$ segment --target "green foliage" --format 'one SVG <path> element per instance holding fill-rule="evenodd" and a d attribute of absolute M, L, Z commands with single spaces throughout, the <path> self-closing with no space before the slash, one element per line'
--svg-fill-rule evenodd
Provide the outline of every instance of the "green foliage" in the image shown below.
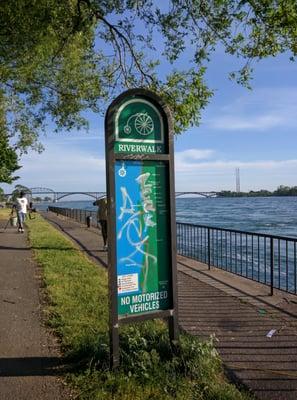
<path fill-rule="evenodd" d="M 107 274 L 103 269 L 99 276 L 97 267 L 85 257 L 74 247 L 72 243 L 37 215 L 36 219 L 27 221 L 30 226 L 30 240 L 35 251 L 36 260 L 43 268 L 45 281 L 51 305 L 48 311 L 50 325 L 55 328 L 61 338 L 61 342 L 66 355 L 72 358 L 82 358 L 96 355 L 103 344 L 107 342 Z"/>
<path fill-rule="evenodd" d="M 226 191 L 222 191 L 218 193 L 218 197 L 259 197 L 280 196 L 297 196 L 297 186 L 291 187 L 280 185 L 275 191 L 261 190 L 257 191 L 241 192 Z"/>
<path fill-rule="evenodd" d="M 297 186 L 291 187 L 280 185 L 273 193 L 273 195 L 278 196 L 297 196 Z"/>
<path fill-rule="evenodd" d="M 114 372 L 109 371 L 108 313 L 107 278 L 107 271 L 94 264 L 65 237 L 37 215 L 36 219 L 27 221 L 30 230 L 29 237 L 37 262 L 41 266 L 50 304 L 47 310 L 49 323 L 59 335 L 63 349 L 76 368 L 67 376 L 78 392 L 77 397 L 82 400 L 169 400 L 173 399 L 184 400 L 242 400 L 250 398 L 236 389 L 224 379 L 220 360 L 214 346 L 213 340 L 202 342 L 191 336 L 184 334 L 172 350 L 164 323 L 160 321 L 152 321 L 137 325 L 124 327 L 120 330 L 121 367 Z"/>
<path fill-rule="evenodd" d="M 16 185 L 12 193 L 11 200 L 14 201 L 19 197 L 21 192 L 27 193 L 29 194 L 31 193 L 30 189 L 25 186 L 21 185 Z"/>
<path fill-rule="evenodd" d="M 2 202 L 6 200 L 4 195 L 4 191 L 0 186 L 0 202 Z"/>
<path fill-rule="evenodd" d="M 102 113 L 106 108 L 106 103 L 125 88 L 140 87 L 149 88 L 161 94 L 170 105 L 173 111 L 177 133 L 199 122 L 201 110 L 206 106 L 212 93 L 204 81 L 204 73 L 213 53 L 219 47 L 229 54 L 243 61 L 240 71 L 230 71 L 230 77 L 248 87 L 254 61 L 288 51 L 294 60 L 297 50 L 297 4 L 295 0 L 266 1 L 217 0 L 213 1 L 199 0 L 169 0 L 162 2 L 151 0 L 12 0 L 0 2 L 0 104 L 3 111 L 6 134 L 13 138 L 20 152 L 33 148 L 41 152 L 42 147 L 38 140 L 39 134 L 45 130 L 47 122 L 52 120 L 58 130 L 68 130 L 88 127 L 83 115 L 84 109 Z M 159 71 L 160 62 L 164 64 L 170 73 L 164 78 Z"/>
<path fill-rule="evenodd" d="M 13 173 L 21 167 L 18 164 L 18 157 L 15 151 L 9 144 L 8 137 L 7 139 L 6 133 L 3 132 L 0 125 L 0 182 L 11 183 L 19 177 L 13 175 Z"/>
<path fill-rule="evenodd" d="M 198 73 L 193 70 L 180 72 L 176 71 L 172 72 L 168 77 L 167 86 L 162 88 L 154 87 L 157 92 L 159 88 L 159 95 L 161 95 L 169 106 L 175 121 L 175 133 L 180 133 L 188 127 L 199 124 L 200 116 L 200 111 L 205 108 L 212 93 L 207 87 L 203 81 L 203 77 L 205 69 L 201 68 Z"/>

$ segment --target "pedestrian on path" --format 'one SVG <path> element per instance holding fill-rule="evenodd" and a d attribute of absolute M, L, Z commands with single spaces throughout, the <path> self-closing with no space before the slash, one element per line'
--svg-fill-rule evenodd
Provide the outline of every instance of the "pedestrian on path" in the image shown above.
<path fill-rule="evenodd" d="M 103 240 L 104 243 L 103 250 L 107 250 L 107 234 L 108 236 L 107 229 L 107 199 L 108 198 L 104 197 L 96 201 L 92 204 L 97 206 L 98 207 L 97 214 L 97 221 L 100 223 Z"/>
<path fill-rule="evenodd" d="M 25 194 L 24 192 L 20 192 L 20 195 L 16 200 L 12 210 L 11 214 L 13 214 L 13 209 L 15 208 L 17 212 L 18 224 L 18 232 L 23 233 L 24 231 L 24 222 L 27 214 L 28 202 L 27 197 L 26 199 Z"/>

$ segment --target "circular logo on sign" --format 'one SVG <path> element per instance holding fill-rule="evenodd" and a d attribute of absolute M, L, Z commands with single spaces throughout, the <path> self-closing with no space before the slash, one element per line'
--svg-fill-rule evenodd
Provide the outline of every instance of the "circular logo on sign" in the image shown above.
<path fill-rule="evenodd" d="M 136 143 L 164 143 L 164 130 L 162 117 L 157 107 L 145 99 L 139 98 L 134 99 L 129 99 L 121 105 L 116 116 L 116 130 L 115 134 L 117 142 Z"/>
<path fill-rule="evenodd" d="M 154 128 L 154 123 L 151 117 L 148 113 L 144 112 L 145 113 L 137 113 L 129 117 L 125 126 L 124 127 L 124 131 L 126 134 L 130 134 L 132 130 L 131 124 L 132 125 L 133 124 L 136 131 L 138 133 L 143 136 L 145 136 L 149 135 L 153 132 Z"/>
<path fill-rule="evenodd" d="M 119 169 L 118 173 L 120 177 L 125 177 L 126 175 L 126 170 L 124 164 L 125 163 L 122 163 L 122 167 Z"/>

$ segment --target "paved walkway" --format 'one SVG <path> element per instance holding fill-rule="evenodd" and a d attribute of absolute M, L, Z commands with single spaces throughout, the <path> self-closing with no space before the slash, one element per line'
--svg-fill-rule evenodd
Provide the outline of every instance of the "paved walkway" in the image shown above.
<path fill-rule="evenodd" d="M 253 282 L 248 281 L 243 285 L 251 285 L 250 291 L 243 291 L 240 287 L 241 278 L 234 279 L 230 276 L 229 284 L 219 276 L 221 271 L 214 270 L 209 273 L 206 266 L 200 265 L 189 260 L 180 259 L 179 268 L 179 284 L 180 324 L 187 331 L 199 336 L 206 337 L 213 333 L 218 340 L 217 347 L 229 374 L 253 391 L 259 399 L 280 400 L 297 400 L 297 319 L 296 315 L 297 303 L 289 303 L 278 294 L 273 301 L 279 300 L 278 304 L 271 304 L 269 295 L 265 295 L 265 288 L 262 287 L 262 294 L 259 296 L 248 293 L 255 291 Z M 270 339 L 267 334 L 272 330 L 276 330 Z M 235 284 L 238 279 L 239 285 Z"/>
<path fill-rule="evenodd" d="M 18 234 L 15 228 L 8 227 L 4 232 L 6 221 L 0 220 L 0 400 L 58 400 L 70 398 L 59 377 L 63 367 L 58 349 L 60 349 L 54 338 L 42 324 L 41 319 L 40 295 L 39 291 L 40 285 L 40 275 L 37 267 L 32 260 L 32 253 L 28 243 L 26 234 Z"/>
<path fill-rule="evenodd" d="M 178 257 L 179 318 L 180 326 L 185 330 L 197 336 L 204 337 L 214 334 L 218 340 L 217 345 L 227 371 L 233 379 L 238 380 L 248 388 L 252 390 L 259 399 L 272 400 L 297 400 L 297 296 L 290 296 L 278 291 L 273 297 L 269 296 L 269 289 L 261 285 L 214 268 L 209 272 L 206 265 L 183 257 Z M 103 244 L 97 229 L 88 229 L 77 223 L 51 213 L 44 213 L 45 217 L 66 234 L 97 262 L 107 264 L 107 253 L 101 250 Z M 271 337 L 266 336 L 271 330 L 275 330 Z"/>

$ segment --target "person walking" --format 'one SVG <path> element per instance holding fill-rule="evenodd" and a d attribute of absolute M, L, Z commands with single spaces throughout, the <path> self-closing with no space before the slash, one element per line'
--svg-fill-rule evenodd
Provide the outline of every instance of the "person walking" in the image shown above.
<path fill-rule="evenodd" d="M 107 230 L 107 198 L 105 197 L 100 199 L 99 199 L 94 202 L 93 205 L 95 205 L 98 207 L 97 214 L 97 221 L 100 223 L 103 240 L 104 243 L 103 250 L 107 250 L 108 247 L 107 242 L 108 237 L 106 236 L 108 235 Z"/>
<path fill-rule="evenodd" d="M 20 196 L 17 198 L 16 199 L 14 207 L 16 208 L 18 221 L 18 232 L 23 233 L 24 231 L 24 222 L 26 217 L 28 205 L 28 201 L 26 197 L 24 192 L 20 192 Z"/>

